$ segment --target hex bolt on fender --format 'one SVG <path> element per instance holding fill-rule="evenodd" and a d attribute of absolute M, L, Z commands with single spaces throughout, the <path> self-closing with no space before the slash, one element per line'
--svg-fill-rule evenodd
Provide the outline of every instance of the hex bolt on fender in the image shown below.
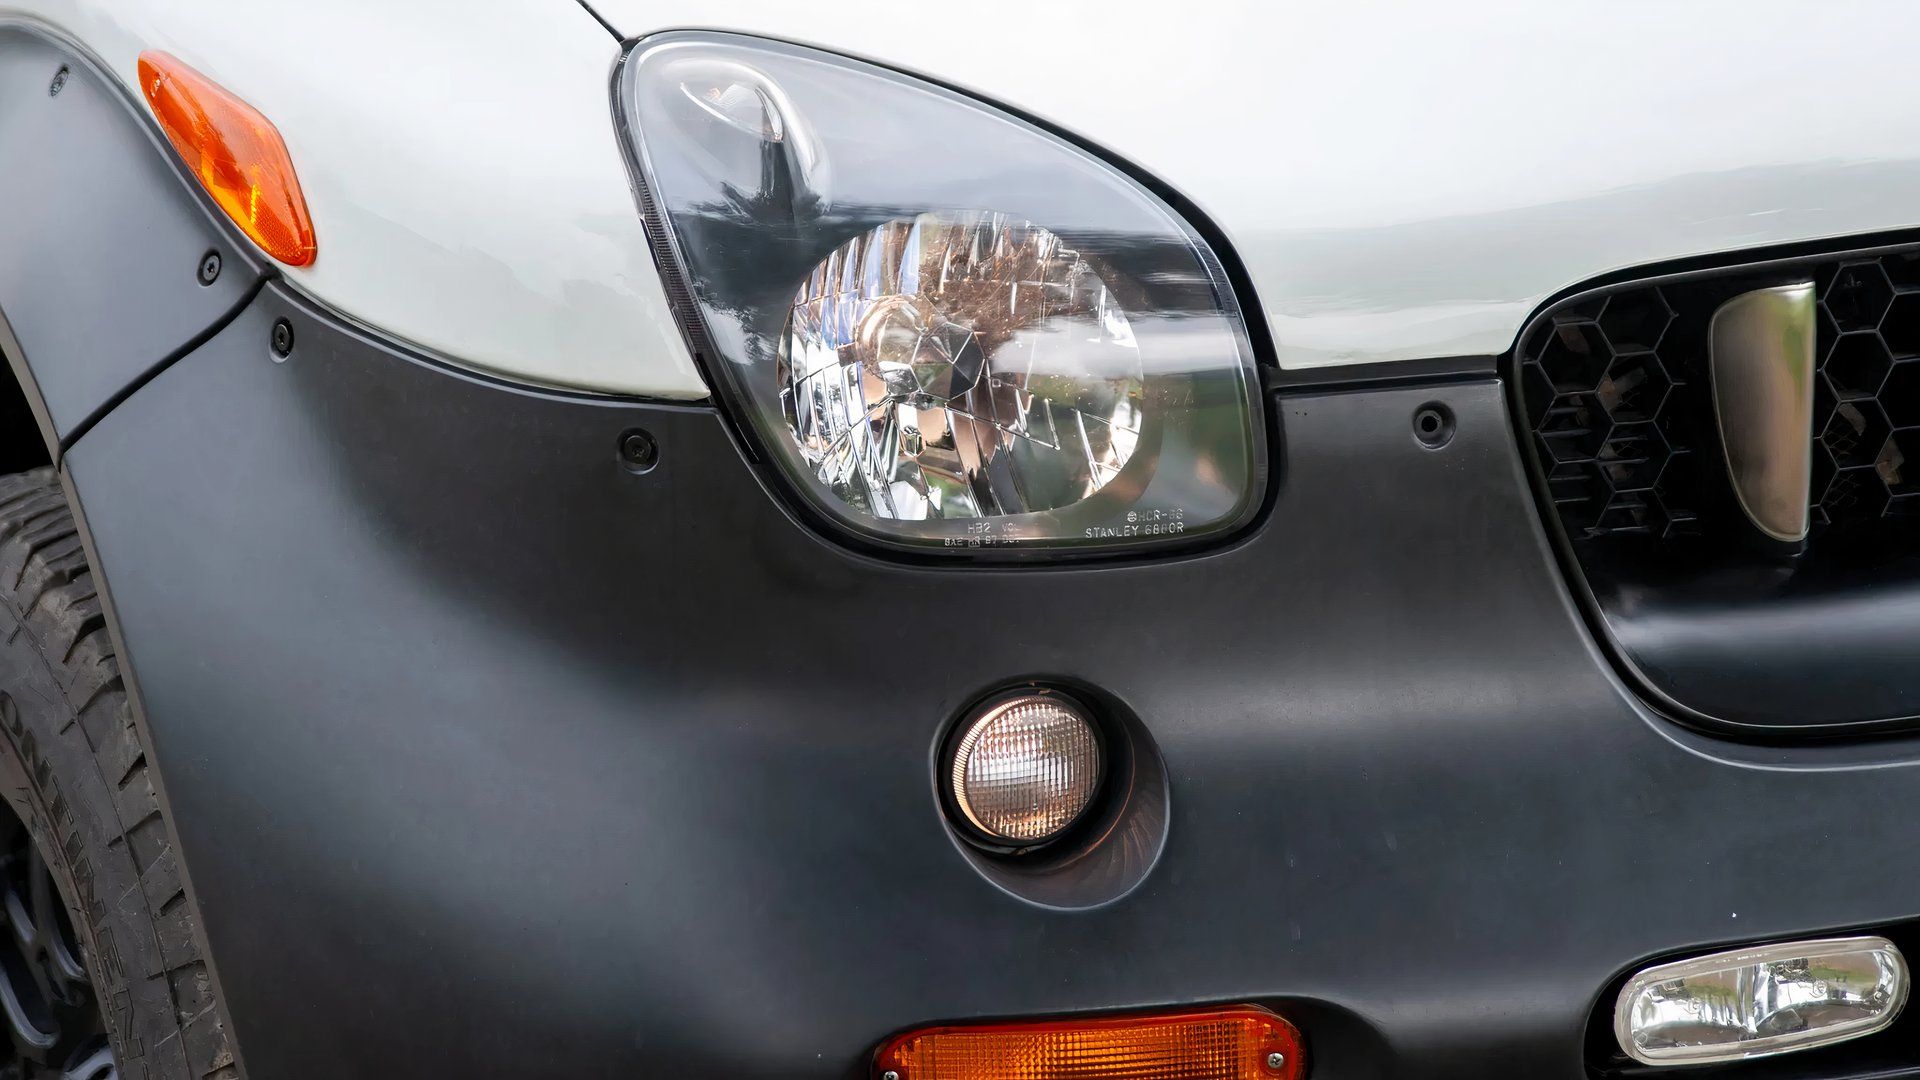
<path fill-rule="evenodd" d="M 272 351 L 277 360 L 283 360 L 290 356 L 294 346 L 294 333 L 290 321 L 285 318 L 279 318 L 273 324 L 270 341 Z"/>
<path fill-rule="evenodd" d="M 620 458 L 629 470 L 639 474 L 651 471 L 658 463 L 659 453 L 658 443 L 650 433 L 640 429 L 631 429 L 621 434 L 618 445 Z"/>

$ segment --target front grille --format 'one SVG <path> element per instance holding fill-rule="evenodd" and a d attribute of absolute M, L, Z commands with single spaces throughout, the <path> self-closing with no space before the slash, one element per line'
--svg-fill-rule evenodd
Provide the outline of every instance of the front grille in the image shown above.
<path fill-rule="evenodd" d="M 1546 516 L 1557 521 L 1574 590 L 1627 679 L 1668 715 L 1725 731 L 1832 735 L 1920 727 L 1920 242 L 1908 246 L 1704 271 L 1592 290 L 1550 308 L 1525 331 L 1511 371 L 1517 418 Z M 1723 303 L 1749 291 L 1808 281 L 1814 286 L 1817 309 L 1809 536 L 1792 546 L 1768 540 L 1740 508 L 1722 448 L 1709 378 L 1709 324 Z"/>
<path fill-rule="evenodd" d="M 1750 289 L 1812 278 L 1819 305 L 1811 518 L 1817 531 L 1920 513 L 1920 250 L 1810 264 L 1778 272 L 1710 275 L 1654 286 L 1631 286 L 1552 309 L 1526 338 L 1520 356 L 1520 395 L 1548 496 L 1569 537 L 1589 541 L 1641 536 L 1663 545 L 1741 528 L 1718 442 L 1707 374 L 1707 325 L 1721 302 Z"/>

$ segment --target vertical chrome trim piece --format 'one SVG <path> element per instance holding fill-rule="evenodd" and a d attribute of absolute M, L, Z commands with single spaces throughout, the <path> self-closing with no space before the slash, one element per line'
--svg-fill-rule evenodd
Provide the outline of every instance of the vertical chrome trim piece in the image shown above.
<path fill-rule="evenodd" d="M 1725 302 L 1713 315 L 1709 335 L 1711 387 L 1718 427 L 1737 500 L 1751 522 L 1767 537 L 1794 544 L 1806 538 L 1810 522 L 1809 497 L 1812 462 L 1812 425 L 1815 336 L 1814 286 L 1806 281 L 1744 293 Z"/>

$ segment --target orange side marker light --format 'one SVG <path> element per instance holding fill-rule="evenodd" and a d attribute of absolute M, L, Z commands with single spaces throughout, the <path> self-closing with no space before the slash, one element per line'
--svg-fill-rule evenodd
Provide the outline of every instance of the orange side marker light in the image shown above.
<path fill-rule="evenodd" d="M 285 145 L 276 128 L 255 109 L 168 53 L 149 50 L 138 56 L 138 72 L 142 92 L 172 145 L 219 207 L 272 258 L 293 266 L 311 265 L 317 253 L 313 227 Z"/>
<path fill-rule="evenodd" d="M 1307 1070 L 1300 1033 L 1291 1023 L 1264 1008 L 1241 1006 L 1188 1012 L 926 1028 L 896 1036 L 881 1047 L 875 1059 L 874 1080 L 1302 1080 Z"/>

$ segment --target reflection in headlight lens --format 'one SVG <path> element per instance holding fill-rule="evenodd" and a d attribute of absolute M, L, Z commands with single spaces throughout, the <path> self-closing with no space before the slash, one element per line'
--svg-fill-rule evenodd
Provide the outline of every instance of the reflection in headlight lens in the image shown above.
<path fill-rule="evenodd" d="M 795 298 L 779 354 L 783 410 L 795 440 L 819 479 L 848 504 L 879 518 L 913 520 L 983 517 L 1059 509 L 1097 492 L 1128 463 L 1140 436 L 1143 402 L 1142 362 L 1126 315 L 1089 263 L 1047 229 L 996 214 L 931 214 L 885 223 L 836 250 L 817 266 Z"/>

